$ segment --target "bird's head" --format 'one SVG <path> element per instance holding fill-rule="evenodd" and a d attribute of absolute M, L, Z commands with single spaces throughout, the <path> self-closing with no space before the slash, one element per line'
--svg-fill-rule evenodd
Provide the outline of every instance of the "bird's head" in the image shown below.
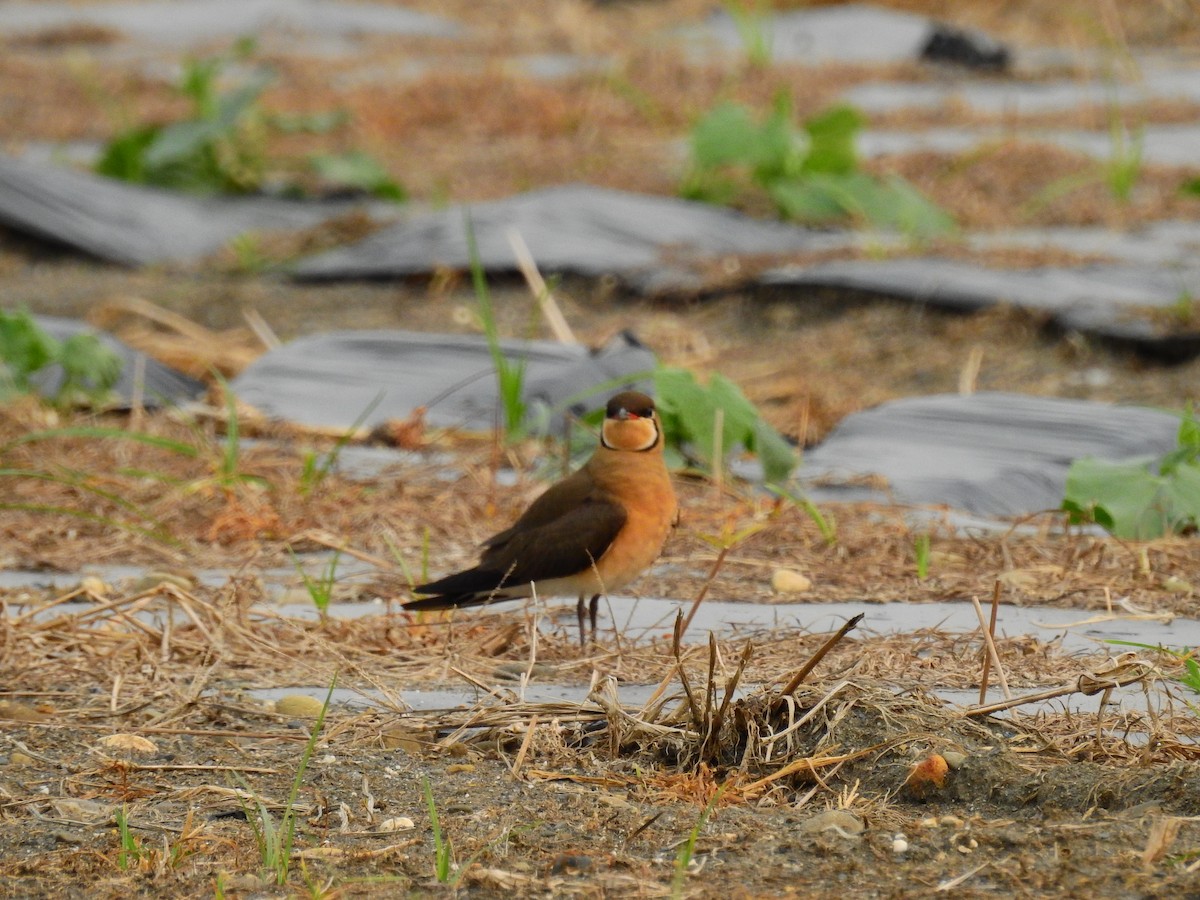
<path fill-rule="evenodd" d="M 639 452 L 661 448 L 662 440 L 661 424 L 652 399 L 643 393 L 632 391 L 626 391 L 613 396 L 607 404 L 605 417 L 601 431 L 601 444 L 608 449 Z"/>

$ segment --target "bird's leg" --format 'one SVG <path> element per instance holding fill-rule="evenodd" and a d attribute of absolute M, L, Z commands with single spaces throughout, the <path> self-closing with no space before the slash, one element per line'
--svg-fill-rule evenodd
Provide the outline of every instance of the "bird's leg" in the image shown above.
<path fill-rule="evenodd" d="M 580 595 L 577 604 L 577 616 L 579 631 L 579 635 L 581 648 L 586 648 L 585 629 L 585 595 Z"/>
<path fill-rule="evenodd" d="M 591 628 L 592 642 L 595 643 L 597 634 L 597 624 L 598 604 L 600 597 L 600 593 L 592 596 L 589 607 L 589 616 Z"/>

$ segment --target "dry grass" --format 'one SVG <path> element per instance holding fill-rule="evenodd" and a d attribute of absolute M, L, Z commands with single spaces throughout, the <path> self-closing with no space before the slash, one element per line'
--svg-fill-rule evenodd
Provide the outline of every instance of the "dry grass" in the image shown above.
<path fill-rule="evenodd" d="M 695 646 L 659 640 L 606 642 L 579 660 L 568 637 L 542 633 L 533 643 L 530 620 L 507 613 L 474 617 L 448 629 L 403 614 L 321 622 L 273 613 L 253 578 L 232 575 L 224 586 L 186 590 L 168 582 L 135 593 L 110 595 L 85 588 L 41 601 L 11 595 L 5 599 L 0 667 L 20 690 L 6 690 L 0 716 L 32 726 L 78 732 L 289 739 L 286 717 L 241 694 L 249 688 L 338 683 L 369 694 L 386 712 L 335 716 L 327 739 L 336 746 L 394 746 L 407 740 L 427 749 L 497 748 L 515 770 L 534 763 L 570 769 L 580 753 L 603 755 L 613 780 L 641 765 L 667 779 L 705 767 L 733 781 L 726 800 L 760 800 L 765 790 L 833 790 L 854 784 L 877 799 L 896 794 L 913 753 L 951 752 L 982 759 L 999 744 L 1011 748 L 1009 780 L 1037 759 L 1043 767 L 1071 759 L 1148 764 L 1195 758 L 1196 718 L 1152 687 L 1161 675 L 1151 660 L 1064 657 L 1053 647 L 1030 648 L 1024 639 L 998 640 L 998 655 L 1017 694 L 1009 707 L 1079 693 L 1096 696 L 1119 684 L 1146 684 L 1145 712 L 1126 706 L 1123 713 L 1013 715 L 1002 724 L 934 699 L 932 690 L 977 685 L 983 644 L 979 635 L 916 634 L 846 640 L 835 646 L 804 684 L 795 675 L 828 637 L 778 631 Z M 474 706 L 431 712 L 412 711 L 394 689 L 450 683 L 477 690 L 481 698 Z M 526 675 L 567 683 L 593 672 L 589 703 L 523 701 Z M 659 687 L 640 708 L 623 705 L 617 680 L 634 675 Z"/>
<path fill-rule="evenodd" d="M 294 866 L 343 884 L 387 872 L 386 889 L 423 884 L 430 870 L 429 835 L 386 823 L 418 818 L 411 785 L 428 776 L 453 830 L 464 878 L 479 886 L 568 888 L 568 872 L 597 865 L 576 849 L 615 827 L 620 850 L 585 882 L 599 890 L 627 890 L 645 855 L 641 842 L 673 842 L 720 789 L 720 828 L 762 829 L 765 817 L 837 811 L 868 827 L 871 840 L 914 827 L 926 809 L 984 808 L 992 819 L 1019 816 L 1032 791 L 1050 790 L 1059 809 L 1130 805 L 1153 798 L 1180 816 L 1196 813 L 1177 785 L 1193 780 L 1198 721 L 1159 681 L 1170 660 L 1063 656 L 1057 647 L 1018 637 L 994 641 L 1014 707 L 1000 718 L 941 702 L 933 690 L 977 687 L 986 645 L 981 633 L 830 636 L 778 629 L 696 644 L 655 633 L 606 637 L 582 657 L 568 630 L 540 628 L 540 617 L 520 608 L 422 621 L 390 607 L 402 581 L 386 558 L 375 561 L 381 576 L 354 596 L 385 598 L 378 615 L 355 619 L 282 615 L 255 572 L 282 559 L 285 542 L 308 548 L 346 544 L 361 555 L 390 539 L 411 554 L 429 525 L 440 567 L 470 557 L 475 540 L 526 501 L 532 486 L 491 487 L 485 462 L 468 462 L 462 480 L 449 486 L 418 466 L 366 485 L 331 479 L 306 498 L 297 497 L 295 452 L 272 440 L 245 453 L 242 469 L 264 482 L 211 483 L 214 446 L 190 458 L 135 444 L 65 437 L 7 449 L 6 463 L 62 472 L 68 461 L 167 521 L 174 544 L 167 547 L 93 523 L 26 511 L 5 519 L 18 559 L 83 557 L 157 563 L 164 552 L 183 565 L 174 575 L 108 585 L 91 578 L 65 594 L 38 589 L 0 591 L 0 718 L 6 721 L 0 756 L 23 769 L 20 789 L 0 783 L 0 843 L 65 840 L 88 851 L 0 855 L 0 873 L 36 893 L 88 881 L 101 896 L 120 896 L 137 885 L 178 892 L 265 889 L 243 809 L 260 801 L 280 815 L 306 736 L 303 723 L 247 693 L 257 687 L 315 693 L 333 680 L 368 699 L 369 710 L 333 709 L 297 808 L 304 822 Z M 648 588 L 697 592 L 710 562 L 700 535 L 761 520 L 769 525 L 730 555 L 713 590 L 748 597 L 769 567 L 802 559 L 823 575 L 814 599 L 838 592 L 914 598 L 947 592 L 907 577 L 912 536 L 899 515 L 872 508 L 839 512 L 838 545 L 830 548 L 795 510 L 682 484 L 686 519 L 664 568 L 692 574 L 648 579 Z M 1145 571 L 1130 575 L 1128 559 L 1143 559 L 1148 572 L 1190 563 L 1197 549 L 1181 540 L 1136 547 L 1046 533 L 933 544 L 963 552 L 962 585 L 990 583 L 988 568 L 1042 558 L 1048 582 L 1070 606 L 1125 578 L 1148 590 Z M 412 710 L 404 693 L 429 687 L 473 692 L 473 703 L 437 710 Z M 57 483 L 21 479 L 22 499 L 96 504 Z M 525 700 L 529 686 L 592 685 L 586 702 Z M 118 808 L 136 827 L 132 862 L 107 825 Z M 205 443 L 195 431 L 166 416 L 149 418 L 148 431 Z M 205 587 L 180 576 L 199 564 L 229 568 L 225 583 Z M 1110 686 L 1141 683 L 1145 701 L 1124 699 L 1118 713 L 1104 707 Z M 659 685 L 650 698 L 633 706 L 621 699 L 625 680 Z M 703 854 L 733 846 L 720 830 L 702 836 Z M 38 412 L 8 410 L 7 428 L 27 429 Z M 1032 586 L 1013 578 L 1005 599 L 1020 600 Z M 171 475 L 172 486 L 133 475 L 150 469 Z M 935 568 L 957 569 L 948 555 L 936 557 Z"/>

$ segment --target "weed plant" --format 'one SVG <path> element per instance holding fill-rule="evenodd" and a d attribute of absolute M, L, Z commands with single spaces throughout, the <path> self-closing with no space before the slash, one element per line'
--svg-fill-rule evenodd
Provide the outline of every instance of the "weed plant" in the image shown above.
<path fill-rule="evenodd" d="M 0 403 L 7 402 L 17 395 L 42 393 L 35 376 L 57 365 L 61 373 L 56 389 L 45 398 L 58 407 L 78 405 L 100 406 L 107 402 L 122 370 L 122 362 L 119 356 L 103 344 L 94 334 L 80 333 L 60 342 L 40 327 L 27 310 L 12 311 L 0 309 Z"/>
<path fill-rule="evenodd" d="M 1200 422 L 1190 407 L 1180 417 L 1176 448 L 1161 457 L 1145 456 L 1117 462 L 1087 458 L 1074 461 L 1068 471 L 1062 507 L 1073 524 L 1096 523 L 1119 538 L 1146 539 L 1192 530 L 1200 526 Z"/>
<path fill-rule="evenodd" d="M 250 66 L 257 48 L 253 38 L 242 38 L 225 53 L 188 61 L 176 89 L 191 105 L 190 114 L 182 120 L 164 124 L 136 124 L 121 131 L 109 142 L 95 168 L 99 174 L 120 180 L 200 194 L 243 194 L 263 191 L 276 176 L 276 169 L 288 163 L 269 159 L 268 146 L 272 132 L 329 131 L 346 121 L 345 113 L 317 113 L 302 117 L 272 115 L 261 105 L 262 94 L 275 78 L 266 67 L 254 66 L 239 80 L 230 78 L 231 69 Z M 317 154 L 307 161 L 312 173 L 334 188 L 360 190 L 384 200 L 405 200 L 405 191 L 370 155 L 358 150 L 341 155 Z M 262 261 L 255 246 L 239 245 L 239 258 L 252 267 Z M 285 190 L 292 194 L 305 193 L 295 180 Z"/>
<path fill-rule="evenodd" d="M 696 123 L 691 136 L 692 167 L 680 190 L 688 198 L 727 205 L 758 193 L 765 194 L 781 217 L 812 225 L 828 225 L 849 221 L 859 226 L 895 229 L 917 241 L 948 234 L 955 228 L 952 218 L 901 177 L 875 178 L 860 170 L 854 144 L 864 122 L 860 114 L 850 106 L 837 106 L 812 116 L 799 131 L 793 124 L 792 102 L 787 92 L 778 93 L 771 111 L 760 119 L 746 106 L 724 101 Z"/>

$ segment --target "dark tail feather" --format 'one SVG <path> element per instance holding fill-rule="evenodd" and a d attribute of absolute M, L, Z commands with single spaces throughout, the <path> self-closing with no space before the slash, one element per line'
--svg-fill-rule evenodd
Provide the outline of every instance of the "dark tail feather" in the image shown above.
<path fill-rule="evenodd" d="M 475 606 L 512 599 L 504 596 L 497 596 L 491 593 L 483 594 L 448 594 L 417 599 L 403 603 L 402 607 L 408 610 L 418 611 L 432 611 Z"/>
<path fill-rule="evenodd" d="M 499 589 L 504 583 L 503 573 L 483 570 L 475 568 L 450 575 L 441 579 L 414 587 L 413 592 L 417 594 L 442 595 L 464 599 L 473 595 L 491 592 Z"/>

